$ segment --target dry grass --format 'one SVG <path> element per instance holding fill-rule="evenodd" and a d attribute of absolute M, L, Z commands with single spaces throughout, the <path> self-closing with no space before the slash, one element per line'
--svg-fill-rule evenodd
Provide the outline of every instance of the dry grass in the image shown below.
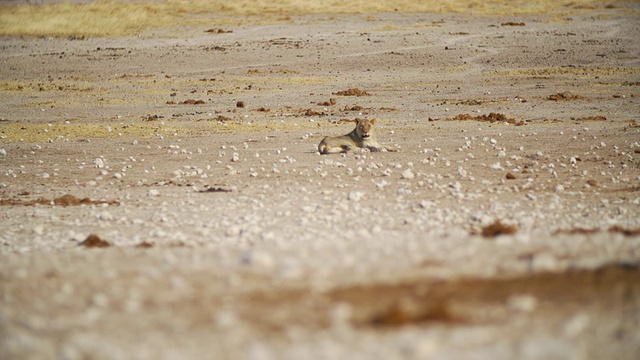
<path fill-rule="evenodd" d="M 169 22 L 173 23 L 178 16 L 173 15 L 168 4 L 160 3 L 126 3 L 102 1 L 97 1 L 92 3 L 82 4 L 58 3 L 38 6 L 30 5 L 0 6 L 0 34 L 5 35 L 60 36 L 116 36 L 133 34 L 146 27 L 157 26 Z"/>
<path fill-rule="evenodd" d="M 260 0 L 208 1 L 204 0 L 186 1 L 175 0 L 128 2 L 98 0 L 93 2 L 81 4 L 72 4 L 64 2 L 41 5 L 0 5 L 0 35 L 61 36 L 119 36 L 136 34 L 146 28 L 170 26 L 187 23 L 212 22 L 212 16 L 221 24 L 247 22 L 247 16 L 253 16 L 253 20 L 294 15 L 317 14 L 368 14 L 394 12 L 417 13 L 464 13 L 506 15 L 519 15 L 582 11 L 605 6 L 596 0 L 576 0 L 569 2 L 548 1 L 472 0 L 453 0 L 444 2 L 439 0 L 421 0 L 405 1 L 397 0 L 378 2 L 363 0 L 321 2 L 313 0 Z"/>

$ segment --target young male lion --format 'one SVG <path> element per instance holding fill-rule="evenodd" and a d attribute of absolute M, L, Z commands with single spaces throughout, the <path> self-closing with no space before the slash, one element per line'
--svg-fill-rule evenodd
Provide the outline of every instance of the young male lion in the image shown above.
<path fill-rule="evenodd" d="M 325 137 L 320 143 L 317 150 L 322 154 L 327 154 L 344 153 L 358 148 L 362 149 L 366 149 L 373 152 L 376 151 L 397 151 L 397 149 L 383 146 L 377 142 L 373 130 L 373 126 L 376 122 L 376 119 L 361 119 L 357 118 L 352 122 L 356 122 L 356 126 L 354 130 L 348 134 L 336 137 Z"/>

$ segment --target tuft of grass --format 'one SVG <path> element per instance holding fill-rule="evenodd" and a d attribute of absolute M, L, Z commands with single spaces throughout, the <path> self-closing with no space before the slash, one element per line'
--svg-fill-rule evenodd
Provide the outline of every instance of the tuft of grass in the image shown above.
<path fill-rule="evenodd" d="M 404 13 L 469 13 L 483 15 L 500 15 L 511 16 L 535 14 L 564 13 L 572 13 L 602 8 L 606 6 L 595 0 L 574 0 L 568 3 L 554 0 L 529 1 L 521 0 L 451 0 L 447 1 L 435 0 L 393 0 L 376 2 L 368 0 L 332 0 L 328 1 L 306 0 L 201 0 L 187 1 L 177 0 L 155 1 L 137 1 L 131 2 L 98 0 L 86 3 L 69 3 L 65 2 L 36 5 L 23 4 L 17 5 L 0 5 L 0 35 L 52 36 L 56 37 L 113 36 L 123 36 L 136 34 L 148 28 L 167 27 L 205 22 L 234 23 L 258 22 L 275 17 L 287 18 L 292 15 L 323 14 L 369 14 L 399 12 Z"/>

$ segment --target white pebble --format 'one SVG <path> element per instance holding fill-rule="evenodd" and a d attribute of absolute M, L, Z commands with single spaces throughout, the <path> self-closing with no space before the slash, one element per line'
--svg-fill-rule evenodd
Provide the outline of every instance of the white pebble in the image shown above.
<path fill-rule="evenodd" d="M 514 295 L 510 296 L 507 300 L 507 306 L 512 309 L 517 311 L 526 312 L 530 312 L 534 311 L 537 305 L 537 299 L 531 295 L 526 294 L 524 295 Z"/>
<path fill-rule="evenodd" d="M 350 200 L 354 201 L 358 201 L 362 199 L 364 197 L 365 193 L 360 191 L 353 191 L 349 193 L 348 198 Z"/>
<path fill-rule="evenodd" d="M 412 169 L 405 169 L 401 174 L 401 178 L 404 179 L 413 179 L 415 176 L 414 171 L 413 173 Z"/>

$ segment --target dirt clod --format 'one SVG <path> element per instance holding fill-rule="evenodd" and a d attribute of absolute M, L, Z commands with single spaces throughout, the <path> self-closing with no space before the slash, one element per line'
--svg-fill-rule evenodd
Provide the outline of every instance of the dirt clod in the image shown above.
<path fill-rule="evenodd" d="M 584 117 L 576 118 L 573 120 L 578 121 L 607 121 L 607 118 L 603 116 L 587 116 L 589 117 Z"/>
<path fill-rule="evenodd" d="M 83 246 L 89 248 L 99 248 L 110 247 L 111 245 L 109 242 L 102 239 L 98 236 L 94 234 L 90 234 L 85 240 L 80 243 L 79 242 L 79 246 Z"/>
<path fill-rule="evenodd" d="M 500 235 L 511 235 L 516 233 L 518 229 L 514 226 L 508 225 L 503 224 L 500 220 L 496 220 L 495 222 L 489 225 L 482 227 L 481 234 L 484 237 L 496 237 Z"/>
<path fill-rule="evenodd" d="M 371 94 L 364 90 L 363 90 L 356 88 L 350 88 L 350 89 L 333 93 L 334 95 L 345 96 L 354 96 L 358 97 L 365 96 L 371 96 Z"/>
<path fill-rule="evenodd" d="M 220 28 L 213 28 L 205 30 L 206 33 L 217 34 L 233 33 L 232 32 L 234 31 L 227 30 Z"/>
<path fill-rule="evenodd" d="M 180 105 L 199 105 L 207 103 L 203 100 L 188 99 L 178 103 Z"/>
<path fill-rule="evenodd" d="M 570 92 L 558 92 L 560 93 L 553 94 L 548 96 L 547 98 L 548 100 L 557 101 L 564 101 L 577 100 L 582 98 L 581 96 L 573 94 Z"/>

